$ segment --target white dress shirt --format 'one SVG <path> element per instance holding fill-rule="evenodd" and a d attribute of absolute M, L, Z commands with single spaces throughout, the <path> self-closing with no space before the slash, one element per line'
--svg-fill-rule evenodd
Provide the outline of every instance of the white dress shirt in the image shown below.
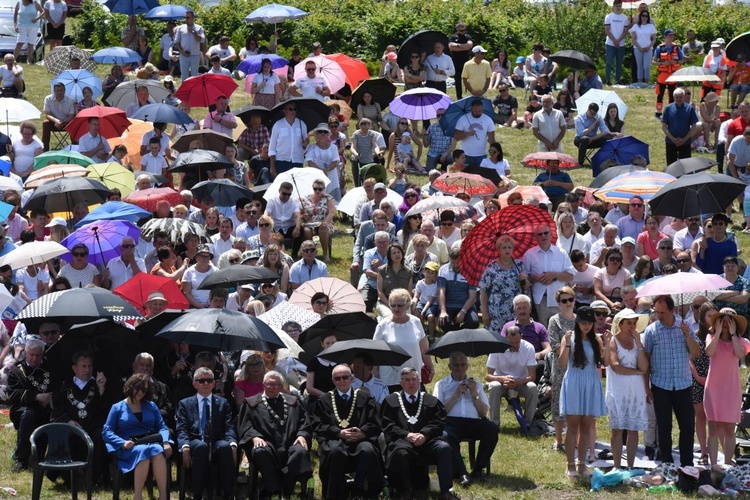
<path fill-rule="evenodd" d="M 304 122 L 297 119 L 290 125 L 286 119 L 281 119 L 274 123 L 270 137 L 269 156 L 274 156 L 277 161 L 287 161 L 295 163 L 303 163 L 304 159 L 304 148 L 302 144 L 308 133 L 307 127 Z"/>
<path fill-rule="evenodd" d="M 570 260 L 569 256 L 555 245 L 551 245 L 548 251 L 544 251 L 537 245 L 529 250 L 524 256 L 523 261 L 525 270 L 529 275 L 547 272 L 566 272 L 574 275 L 575 271 Z M 539 304 L 545 294 L 547 295 L 546 302 L 549 307 L 558 307 L 554 297 L 556 291 L 565 285 L 564 281 L 556 280 L 549 285 L 545 285 L 540 282 L 536 282 L 532 286 L 533 303 Z"/>
<path fill-rule="evenodd" d="M 481 418 L 479 415 L 474 403 L 474 399 L 468 388 L 459 398 L 458 400 L 447 414 L 448 417 L 453 417 L 475 419 Z M 433 395 L 440 400 L 443 404 L 454 395 L 460 384 L 469 379 L 457 381 L 453 378 L 451 374 L 445 378 L 440 380 L 435 386 L 433 391 Z M 489 402 L 487 397 L 483 390 L 482 385 L 479 381 L 473 380 L 477 390 L 477 394 L 482 402 L 489 407 Z"/>

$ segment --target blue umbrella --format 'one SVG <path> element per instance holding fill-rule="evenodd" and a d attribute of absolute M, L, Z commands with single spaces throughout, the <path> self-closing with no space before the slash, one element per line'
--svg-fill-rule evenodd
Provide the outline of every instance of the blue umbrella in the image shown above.
<path fill-rule="evenodd" d="M 6 220 L 15 207 L 11 204 L 0 201 L 0 221 L 2 221 Z"/>
<path fill-rule="evenodd" d="M 91 89 L 93 93 L 92 99 L 96 99 L 103 94 L 102 87 L 101 78 L 86 70 L 68 70 L 61 72 L 50 84 L 53 93 L 54 91 L 54 86 L 58 83 L 65 85 L 65 94 L 77 102 L 83 100 L 83 90 L 86 86 Z"/>
<path fill-rule="evenodd" d="M 649 145 L 631 136 L 626 136 L 607 141 L 591 159 L 592 169 L 592 173 L 595 177 L 601 171 L 600 167 L 606 162 L 613 160 L 619 165 L 631 164 L 634 156 L 642 156 L 646 159 L 646 163 L 649 164 Z"/>
<path fill-rule="evenodd" d="M 136 205 L 120 201 L 109 201 L 94 209 L 75 225 L 76 229 L 93 222 L 108 220 L 122 220 L 135 223 L 141 219 L 148 217 L 152 215 L 149 211 L 141 208 Z"/>
<path fill-rule="evenodd" d="M 93 54 L 92 59 L 96 62 L 106 64 L 120 64 L 137 63 L 141 61 L 141 56 L 133 50 L 121 47 L 111 47 L 102 49 Z"/>
<path fill-rule="evenodd" d="M 132 118 L 150 122 L 168 123 L 181 125 L 195 123 L 189 115 L 173 106 L 165 104 L 158 103 L 156 104 L 149 104 L 138 109 L 132 117 Z"/>
<path fill-rule="evenodd" d="M 453 137 L 455 130 L 456 124 L 461 117 L 466 114 L 471 112 L 471 105 L 477 99 L 481 101 L 483 108 L 482 113 L 491 118 L 495 118 L 495 113 L 493 109 L 491 101 L 489 99 L 470 96 L 450 104 L 446 110 L 444 115 L 439 122 L 441 128 L 446 136 Z"/>
<path fill-rule="evenodd" d="M 144 17 L 145 19 L 163 21 L 177 21 L 183 19 L 188 9 L 181 5 L 167 4 L 155 7 L 148 11 Z"/>
<path fill-rule="evenodd" d="M 8 177 L 8 175 L 11 169 L 12 165 L 9 161 L 4 160 L 0 159 L 0 171 L 2 171 L 2 175 L 6 177 Z"/>
<path fill-rule="evenodd" d="M 262 60 L 268 58 L 271 62 L 272 70 L 281 68 L 289 64 L 288 60 L 275 54 L 263 54 L 261 55 L 257 55 L 249 56 L 237 66 L 237 70 L 249 75 L 261 72 Z"/>
<path fill-rule="evenodd" d="M 158 0 L 109 0 L 104 4 L 112 13 L 116 13 L 129 15 L 144 14 L 148 12 L 159 5 Z"/>
<path fill-rule="evenodd" d="M 289 20 L 301 19 L 309 14 L 305 11 L 294 7 L 273 3 L 260 7 L 252 12 L 244 18 L 244 22 L 261 22 L 269 24 L 275 24 Z"/>

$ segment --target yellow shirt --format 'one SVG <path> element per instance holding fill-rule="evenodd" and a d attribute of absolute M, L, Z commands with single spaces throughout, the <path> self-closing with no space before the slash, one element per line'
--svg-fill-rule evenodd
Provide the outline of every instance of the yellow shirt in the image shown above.
<path fill-rule="evenodd" d="M 475 61 L 473 57 L 472 59 L 465 63 L 462 73 L 462 79 L 467 79 L 472 90 L 482 90 L 491 77 L 491 68 L 490 63 L 483 59 L 478 65 Z"/>

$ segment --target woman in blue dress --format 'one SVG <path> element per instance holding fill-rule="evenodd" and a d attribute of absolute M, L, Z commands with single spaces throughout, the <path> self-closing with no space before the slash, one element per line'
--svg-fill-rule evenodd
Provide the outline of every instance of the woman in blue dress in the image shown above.
<path fill-rule="evenodd" d="M 607 365 L 608 349 L 611 333 L 603 339 L 598 338 L 594 329 L 594 312 L 591 307 L 583 306 L 576 309 L 575 332 L 567 330 L 559 348 L 558 359 L 561 366 L 568 366 L 563 379 L 560 398 L 560 415 L 566 417 L 568 429 L 566 434 L 565 447 L 567 459 L 567 468 L 566 475 L 571 478 L 590 475 L 584 460 L 589 445 L 588 440 L 595 419 L 607 413 L 600 377 L 597 371 L 598 367 Z M 577 448 L 579 460 L 575 461 Z"/>
<path fill-rule="evenodd" d="M 116 451 L 118 458 L 118 465 L 123 474 L 134 470 L 134 500 L 143 500 L 142 492 L 150 465 L 159 490 L 159 500 L 167 500 L 167 459 L 172 453 L 171 443 L 168 430 L 161 416 L 159 409 L 153 401 L 154 387 L 147 374 L 135 374 L 126 381 L 123 391 L 126 398 L 112 406 L 102 432 L 108 452 Z M 136 444 L 137 437 L 147 442 Z M 159 434 L 158 440 L 155 434 Z"/>

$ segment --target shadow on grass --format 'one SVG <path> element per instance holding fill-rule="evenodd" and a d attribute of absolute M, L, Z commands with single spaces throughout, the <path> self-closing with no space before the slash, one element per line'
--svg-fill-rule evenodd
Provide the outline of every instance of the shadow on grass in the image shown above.
<path fill-rule="evenodd" d="M 491 473 L 486 484 L 489 487 L 498 487 L 508 491 L 520 491 L 536 489 L 538 487 L 537 483 L 532 480 L 527 478 L 503 474 Z"/>

